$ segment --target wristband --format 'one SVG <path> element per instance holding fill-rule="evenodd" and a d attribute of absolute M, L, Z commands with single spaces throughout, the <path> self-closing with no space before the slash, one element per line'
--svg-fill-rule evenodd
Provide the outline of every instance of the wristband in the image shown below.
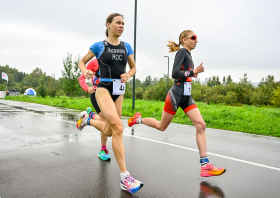
<path fill-rule="evenodd" d="M 187 71 L 184 73 L 185 77 L 187 77 L 191 74 L 189 73 L 191 72 Z"/>
<path fill-rule="evenodd" d="M 193 76 L 194 73 L 193 70 L 188 70 L 190 71 L 187 71 L 184 73 L 185 77 Z"/>

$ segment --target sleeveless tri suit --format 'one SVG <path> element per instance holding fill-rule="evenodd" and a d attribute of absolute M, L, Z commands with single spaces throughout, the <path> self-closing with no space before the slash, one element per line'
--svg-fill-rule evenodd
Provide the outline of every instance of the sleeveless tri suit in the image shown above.
<path fill-rule="evenodd" d="M 113 90 L 113 80 L 116 79 L 121 79 L 120 75 L 125 73 L 126 66 L 128 58 L 129 55 L 133 54 L 133 51 L 130 45 L 130 44 L 121 41 L 119 45 L 113 45 L 106 41 L 102 41 L 100 42 L 94 43 L 90 48 L 93 53 L 95 54 L 98 61 L 100 73 L 99 72 L 100 80 L 100 81 L 96 88 L 104 88 L 108 90 L 112 97 L 113 101 L 116 101 L 119 96 L 120 95 L 114 95 L 112 94 Z"/>

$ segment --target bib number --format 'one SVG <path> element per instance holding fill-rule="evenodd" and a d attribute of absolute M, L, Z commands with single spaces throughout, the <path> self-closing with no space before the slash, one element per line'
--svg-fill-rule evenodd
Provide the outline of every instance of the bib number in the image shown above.
<path fill-rule="evenodd" d="M 184 95 L 187 96 L 191 96 L 191 82 L 184 82 Z"/>
<path fill-rule="evenodd" d="M 111 94 L 116 95 L 121 95 L 125 94 L 125 83 L 122 82 L 121 79 L 114 79 L 113 82 L 113 93 Z"/>

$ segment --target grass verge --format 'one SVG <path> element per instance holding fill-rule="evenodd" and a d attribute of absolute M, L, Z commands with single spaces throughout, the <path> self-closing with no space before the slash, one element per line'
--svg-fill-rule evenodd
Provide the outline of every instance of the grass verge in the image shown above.
<path fill-rule="evenodd" d="M 245 105 L 241 107 L 229 106 L 218 104 L 212 104 L 208 105 L 201 102 L 196 102 L 197 105 L 205 122 L 207 127 L 212 128 L 243 132 L 269 136 L 280 137 L 280 108 L 257 107 L 249 105 Z M 8 96 L 5 100 L 11 100 L 35 103 L 58 107 L 68 108 L 72 109 L 85 110 L 88 106 L 92 107 L 91 103 L 89 98 L 70 98 L 66 97 L 54 98 L 46 98 L 23 96 Z M 135 111 L 132 111 L 132 99 L 125 99 L 123 103 L 123 109 L 122 116 L 132 116 L 136 112 L 141 112 L 142 117 L 152 117 L 160 121 L 162 112 L 165 102 L 155 101 L 135 100 Z M 182 110 L 178 110 L 172 122 L 182 124 L 193 125 L 191 121 L 186 116 Z"/>

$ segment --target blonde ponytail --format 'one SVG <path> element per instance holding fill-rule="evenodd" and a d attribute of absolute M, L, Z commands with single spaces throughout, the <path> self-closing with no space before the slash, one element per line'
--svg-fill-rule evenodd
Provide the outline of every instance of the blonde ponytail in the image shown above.
<path fill-rule="evenodd" d="M 181 33 L 179 36 L 179 44 L 175 43 L 177 42 L 171 41 L 167 41 L 170 43 L 167 45 L 169 49 L 169 52 L 175 52 L 179 50 L 180 48 L 181 42 L 182 44 L 182 39 L 188 37 L 188 35 L 190 32 L 194 32 L 191 30 L 186 30 L 182 32 Z"/>

